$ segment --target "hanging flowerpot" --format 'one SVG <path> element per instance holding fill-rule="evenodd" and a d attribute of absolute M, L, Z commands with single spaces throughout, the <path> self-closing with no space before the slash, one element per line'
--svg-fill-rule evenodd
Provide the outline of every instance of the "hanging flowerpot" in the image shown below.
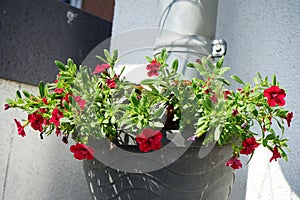
<path fill-rule="evenodd" d="M 178 72 L 178 60 L 174 60 L 170 67 L 167 62 L 168 54 L 164 48 L 161 52 L 152 58 L 146 57 L 148 62 L 145 66 L 149 78 L 142 81 L 138 85 L 128 81 L 123 77 L 124 67 L 119 72 L 115 69 L 118 59 L 118 53 L 116 49 L 111 55 L 106 49 L 104 53 L 106 58 L 98 57 L 105 64 L 97 65 L 92 74 L 87 67 L 77 67 L 70 58 L 66 65 L 56 60 L 56 64 L 60 70 L 54 83 L 39 83 L 39 94 L 35 95 L 25 91 L 17 91 L 15 99 L 7 99 L 6 110 L 15 107 L 20 108 L 29 114 L 24 123 L 14 119 L 20 136 L 26 137 L 25 127 L 29 126 L 40 132 L 40 139 L 55 132 L 57 136 L 62 136 L 62 141 L 67 144 L 70 137 L 77 142 L 69 148 L 76 159 L 84 160 L 84 167 L 89 186 L 94 199 L 201 199 L 222 200 L 228 197 L 233 179 L 232 169 L 238 169 L 243 166 L 238 157 L 242 154 L 253 156 L 256 148 L 261 145 L 274 153 L 269 162 L 281 157 L 286 160 L 287 139 L 284 134 L 286 126 L 290 126 L 294 113 L 284 109 L 286 93 L 280 86 L 274 74 L 271 82 L 258 73 L 253 87 L 236 76 L 231 76 L 232 79 L 241 84 L 242 88 L 235 90 L 226 89 L 230 82 L 223 75 L 230 68 L 222 67 L 224 56 L 213 64 L 210 57 L 204 57 L 186 65 L 197 71 L 203 79 L 195 78 L 186 81 Z M 251 128 L 256 125 L 260 127 L 259 134 Z"/>
<path fill-rule="evenodd" d="M 208 148 L 201 145 L 201 141 L 195 142 L 190 146 L 186 148 L 182 147 L 168 147 L 162 148 L 156 156 L 164 158 L 169 158 L 176 157 L 176 154 L 183 154 L 169 164 L 167 164 L 149 156 L 139 156 L 139 154 L 145 155 L 135 146 L 123 146 L 121 150 L 116 147 L 112 147 L 110 143 L 106 140 L 102 141 L 90 140 L 89 145 L 95 149 L 95 160 L 84 160 L 83 165 L 90 191 L 94 199 L 102 200 L 111 199 L 130 199 L 134 200 L 147 199 L 155 200 L 160 199 L 197 200 L 195 199 L 218 200 L 225 200 L 228 198 L 234 178 L 233 170 L 225 165 L 227 161 L 232 155 L 230 146 L 223 147 L 215 146 L 203 158 L 199 154 L 202 148 Z M 118 157 L 119 151 L 128 151 L 128 154 Z M 104 158 L 103 155 L 109 155 L 115 159 Z M 100 160 L 96 159 L 100 156 Z M 111 163 L 112 167 L 108 164 Z"/>

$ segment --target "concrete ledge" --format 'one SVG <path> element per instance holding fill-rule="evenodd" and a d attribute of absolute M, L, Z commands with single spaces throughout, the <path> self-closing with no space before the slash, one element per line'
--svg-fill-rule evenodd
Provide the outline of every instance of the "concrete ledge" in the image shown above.
<path fill-rule="evenodd" d="M 20 120 L 28 116 L 19 110 L 11 109 L 4 111 L 3 108 L 7 97 L 14 98 L 16 89 L 25 89 L 33 93 L 37 91 L 36 87 L 11 81 L 0 79 L 0 102 L 1 106 L 0 119 L 0 124 L 1 128 L 0 133 L 1 137 L 0 154 L 0 197 L 4 200 L 10 200 L 14 199 L 19 200 L 56 200 L 60 199 L 67 200 L 89 200 L 91 197 L 82 167 L 82 162 L 75 160 L 69 150 L 70 144 L 66 145 L 61 142 L 61 137 L 56 137 L 56 135 L 46 136 L 41 140 L 38 132 L 33 131 L 30 127 L 26 128 L 27 135 L 23 138 L 17 134 L 17 130 L 13 118 Z"/>

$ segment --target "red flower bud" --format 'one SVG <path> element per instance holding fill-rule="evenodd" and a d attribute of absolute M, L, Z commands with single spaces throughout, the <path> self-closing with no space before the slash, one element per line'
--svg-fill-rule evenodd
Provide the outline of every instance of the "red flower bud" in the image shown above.
<path fill-rule="evenodd" d="M 24 130 L 24 128 L 21 124 L 20 122 L 15 119 L 14 120 L 17 126 L 18 132 L 18 134 L 22 136 L 22 137 L 26 136 L 26 134 Z"/>
<path fill-rule="evenodd" d="M 4 106 L 4 110 L 8 110 L 11 106 L 9 104 L 5 104 Z"/>
<path fill-rule="evenodd" d="M 273 150 L 273 155 L 270 160 L 270 162 L 275 159 L 276 162 L 277 160 L 277 158 L 281 158 L 281 155 L 278 150 L 278 146 L 275 146 Z"/>

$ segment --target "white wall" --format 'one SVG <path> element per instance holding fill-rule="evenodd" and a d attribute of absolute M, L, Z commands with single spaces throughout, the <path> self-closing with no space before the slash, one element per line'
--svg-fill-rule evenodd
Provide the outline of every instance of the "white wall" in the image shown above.
<path fill-rule="evenodd" d="M 282 87 L 288 90 L 286 99 L 288 108 L 293 109 L 295 117 L 291 127 L 287 129 L 287 134 L 290 140 L 289 143 L 292 152 L 288 154 L 289 158 L 288 164 L 281 159 L 278 163 L 268 163 L 270 153 L 260 149 L 254 157 L 253 162 L 249 165 L 248 170 L 238 171 L 237 175 L 236 194 L 247 184 L 246 199 L 300 199 L 300 171 L 297 169 L 300 164 L 299 153 L 300 155 L 299 144 L 300 135 L 298 134 L 300 125 L 299 118 L 299 89 L 298 85 L 300 65 L 297 62 L 299 56 L 300 30 L 299 26 L 300 22 L 300 1 L 296 0 L 283 1 L 277 0 L 270 1 L 264 0 L 239 1 L 219 0 L 219 13 L 217 31 L 217 36 L 225 39 L 228 44 L 228 53 L 226 59 L 226 63 L 232 67 L 231 73 L 237 74 L 246 81 L 250 81 L 257 71 L 261 71 L 263 75 L 271 77 L 273 73 L 277 74 Z M 247 180 L 241 179 L 247 175 Z"/>
<path fill-rule="evenodd" d="M 299 128 L 300 124 L 298 120 L 299 106 L 299 88 L 297 84 L 300 66 L 297 62 L 297 54 L 300 42 L 300 0 L 294 0 L 285 1 L 275 0 L 271 1 L 265 0 L 247 0 L 243 1 L 237 0 L 219 0 L 219 8 L 217 30 L 217 37 L 225 39 L 228 44 L 228 52 L 226 58 L 225 64 L 232 67 L 231 73 L 236 74 L 246 81 L 251 81 L 256 72 L 260 71 L 263 75 L 270 76 L 274 73 L 278 74 L 278 79 L 283 87 L 288 90 L 287 102 L 286 106 L 294 111 L 294 119 L 291 128 L 287 129 L 287 134 L 290 139 L 289 144 L 292 152 L 288 154 L 289 158 L 289 163 L 282 161 L 269 163 L 268 161 L 271 155 L 263 149 L 258 149 L 250 165 L 245 167 L 241 170 L 237 171 L 235 184 L 234 184 L 231 196 L 231 200 L 277 200 L 300 199 L 300 171 L 296 169 L 300 164 L 300 160 L 298 157 L 300 153 L 298 142 L 300 135 L 296 132 Z M 113 35 L 136 29 L 151 27 L 158 27 L 160 16 L 159 0 L 146 1 L 132 0 L 117 0 L 113 26 Z M 243 158 L 245 164 L 246 157 Z"/>

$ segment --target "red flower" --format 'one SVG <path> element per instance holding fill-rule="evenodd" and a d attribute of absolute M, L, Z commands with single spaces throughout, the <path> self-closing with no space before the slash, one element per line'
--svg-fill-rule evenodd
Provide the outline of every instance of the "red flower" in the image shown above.
<path fill-rule="evenodd" d="M 18 135 L 21 135 L 22 137 L 26 136 L 26 134 L 24 130 L 24 127 L 22 126 L 20 122 L 15 119 L 14 120 L 17 126 L 18 131 Z"/>
<path fill-rule="evenodd" d="M 293 117 L 293 112 L 289 112 L 286 117 L 285 119 L 287 120 L 288 127 L 290 127 L 290 123 Z"/>
<path fill-rule="evenodd" d="M 148 152 L 151 150 L 157 150 L 161 148 L 162 144 L 161 145 L 162 134 L 160 131 L 156 131 L 151 129 L 144 129 L 141 134 L 140 134 L 136 136 L 136 140 L 139 145 L 139 149 L 143 152 Z"/>
<path fill-rule="evenodd" d="M 184 80 L 183 82 L 183 86 L 187 86 L 192 84 L 192 82 L 188 80 Z"/>
<path fill-rule="evenodd" d="M 4 110 L 8 110 L 11 106 L 9 104 L 5 104 L 4 106 Z"/>
<path fill-rule="evenodd" d="M 226 90 L 222 93 L 224 93 L 224 99 L 227 100 L 229 95 L 231 95 L 231 92 L 228 90 Z"/>
<path fill-rule="evenodd" d="M 204 94 L 209 94 L 211 91 L 210 87 L 209 89 L 204 90 Z M 202 86 L 202 88 L 206 88 L 206 86 Z"/>
<path fill-rule="evenodd" d="M 61 132 L 59 128 L 57 127 L 56 126 L 56 131 L 55 132 L 57 136 L 61 135 Z"/>
<path fill-rule="evenodd" d="M 43 119 L 42 115 L 36 113 L 38 112 L 35 112 L 33 113 L 28 115 L 28 120 L 31 124 L 31 127 L 35 130 L 40 130 L 38 131 L 42 132 L 43 128 L 42 126 L 44 122 L 44 117 Z"/>
<path fill-rule="evenodd" d="M 74 152 L 74 157 L 79 160 L 87 159 L 88 160 L 93 160 L 94 156 L 94 149 L 91 147 L 84 145 L 86 144 L 76 143 L 76 145 L 72 145 L 70 148 L 70 150 L 73 154 Z"/>
<path fill-rule="evenodd" d="M 68 104 L 70 103 L 69 98 L 69 96 L 73 96 L 73 94 L 71 93 L 67 93 L 65 97 L 63 97 L 61 101 L 62 103 L 64 99 Z"/>
<path fill-rule="evenodd" d="M 60 77 L 60 73 L 58 73 L 57 75 L 57 79 L 53 82 L 56 83 L 58 82 L 58 77 Z"/>
<path fill-rule="evenodd" d="M 39 108 L 38 111 L 40 113 L 44 113 L 48 110 L 45 108 Z"/>
<path fill-rule="evenodd" d="M 285 101 L 284 99 L 286 96 L 286 94 L 284 90 L 279 88 L 278 86 L 272 86 L 269 88 L 265 89 L 264 94 L 264 96 L 268 98 L 268 102 L 269 106 L 274 107 L 277 103 L 279 106 L 283 106 L 285 105 Z"/>
<path fill-rule="evenodd" d="M 210 98 L 213 104 L 216 104 L 218 101 L 217 96 L 215 92 L 212 92 L 212 96 Z"/>
<path fill-rule="evenodd" d="M 161 64 L 154 59 L 151 63 L 147 65 L 146 69 L 149 70 L 148 75 L 150 77 L 154 76 L 158 76 L 158 71 L 161 65 Z"/>
<path fill-rule="evenodd" d="M 272 125 L 272 116 L 268 116 L 269 122 L 270 120 L 270 125 Z"/>
<path fill-rule="evenodd" d="M 49 125 L 50 125 L 49 119 L 48 118 L 44 118 L 44 123 L 43 121 L 44 125 L 48 126 Z"/>
<path fill-rule="evenodd" d="M 95 68 L 95 69 L 93 73 L 94 74 L 100 73 L 104 71 L 110 67 L 110 65 L 108 64 L 103 64 L 99 65 L 99 63 Z"/>
<path fill-rule="evenodd" d="M 43 96 L 42 100 L 45 105 L 49 104 L 48 103 L 46 98 L 44 97 Z"/>
<path fill-rule="evenodd" d="M 75 96 L 75 100 L 78 104 L 79 105 L 81 110 L 83 110 L 85 106 L 86 101 L 79 96 Z"/>
<path fill-rule="evenodd" d="M 56 108 L 52 111 L 52 117 L 50 118 L 50 122 L 52 123 L 57 127 L 59 126 L 60 122 L 60 118 L 64 117 L 63 116 L 63 113 Z"/>
<path fill-rule="evenodd" d="M 273 155 L 270 160 L 270 163 L 274 158 L 275 160 L 276 162 L 277 160 L 277 158 L 281 158 L 281 155 L 278 150 L 278 146 L 275 146 L 273 150 Z"/>
<path fill-rule="evenodd" d="M 234 156 L 232 157 L 227 161 L 226 166 L 229 166 L 233 168 L 233 169 L 237 169 L 242 168 L 242 164 L 238 157 Z"/>
<path fill-rule="evenodd" d="M 117 87 L 117 85 L 114 81 L 113 79 L 108 79 L 107 81 L 106 79 L 106 84 L 109 88 L 113 89 Z"/>
<path fill-rule="evenodd" d="M 232 116 L 237 116 L 239 114 L 238 110 L 234 109 L 232 112 Z"/>
<path fill-rule="evenodd" d="M 257 143 L 255 137 L 252 136 L 251 138 L 246 138 L 242 143 L 243 148 L 241 149 L 240 153 L 243 154 L 247 154 L 245 155 L 252 154 L 256 147 L 257 148 L 259 145 L 259 143 Z"/>
<path fill-rule="evenodd" d="M 57 88 L 53 91 L 58 94 L 62 94 L 64 91 L 64 89 L 62 88 Z"/>
<path fill-rule="evenodd" d="M 198 58 L 194 61 L 197 62 L 195 63 L 202 64 L 202 60 L 199 58 Z"/>
<path fill-rule="evenodd" d="M 62 141 L 63 143 L 68 144 L 68 135 L 64 135 Z"/>

